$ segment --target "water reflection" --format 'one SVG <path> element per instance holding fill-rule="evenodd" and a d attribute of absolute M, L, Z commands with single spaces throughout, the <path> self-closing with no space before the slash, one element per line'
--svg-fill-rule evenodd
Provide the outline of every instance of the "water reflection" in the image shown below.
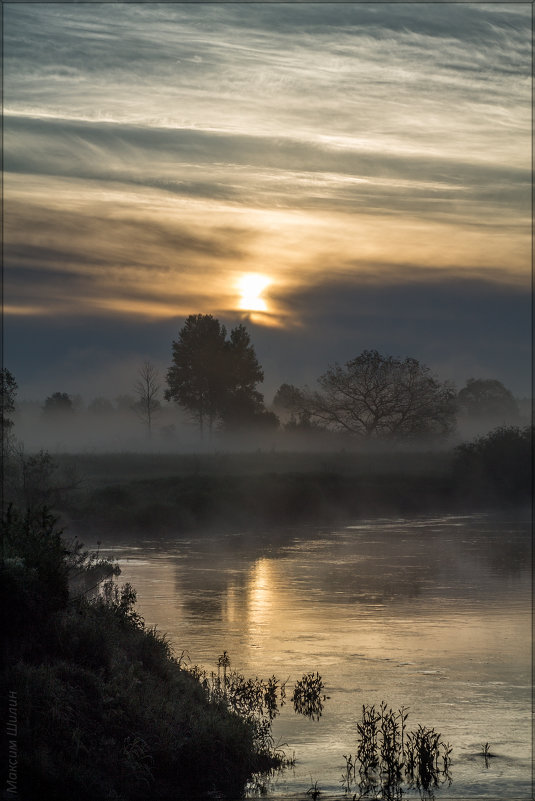
<path fill-rule="evenodd" d="M 520 798 L 530 798 L 530 735 L 531 541 L 529 524 L 475 517 L 367 521 L 345 529 L 287 531 L 201 540 L 148 543 L 131 554 L 138 560 L 124 563 L 122 581 L 130 581 L 138 591 L 139 607 L 147 622 L 167 631 L 178 653 L 186 647 L 194 661 L 214 671 L 218 654 L 228 650 L 234 664 L 244 675 L 290 679 L 291 687 L 303 674 L 320 671 L 331 699 L 313 723 L 286 706 L 276 720 L 274 734 L 297 752 L 298 761 L 293 775 L 277 779 L 270 792 L 276 796 L 301 791 L 313 773 L 326 791 L 339 792 L 342 755 L 354 749 L 355 725 L 362 704 L 379 704 L 382 699 L 397 707 L 409 705 L 414 715 L 454 743 L 454 781 L 447 798 L 494 797 L 502 781 Z M 467 756 L 488 740 L 502 755 L 485 769 L 482 758 L 471 760 Z"/>
<path fill-rule="evenodd" d="M 291 699 L 294 707 L 295 712 L 303 715 L 312 720 L 319 720 L 322 715 L 326 698 L 323 692 L 324 688 L 323 680 L 318 672 L 314 673 L 307 673 L 300 679 L 296 683 Z"/>
<path fill-rule="evenodd" d="M 270 620 L 273 611 L 276 582 L 273 574 L 271 561 L 265 557 L 255 561 L 249 572 L 249 579 L 247 585 L 247 614 L 248 628 L 252 635 L 269 633 Z"/>

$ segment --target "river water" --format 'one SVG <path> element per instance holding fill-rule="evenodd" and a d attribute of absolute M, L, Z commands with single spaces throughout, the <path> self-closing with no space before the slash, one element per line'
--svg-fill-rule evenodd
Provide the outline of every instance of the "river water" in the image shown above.
<path fill-rule="evenodd" d="M 218 656 L 226 649 L 233 667 L 245 675 L 288 679 L 289 696 L 294 683 L 306 672 L 319 671 L 327 688 L 321 719 L 311 720 L 295 713 L 289 702 L 274 723 L 273 734 L 297 763 L 267 783 L 267 798 L 308 798 L 306 792 L 316 781 L 322 798 L 342 797 L 343 754 L 356 753 L 356 724 L 364 703 L 409 708 L 408 727 L 433 726 L 453 747 L 450 786 L 446 783 L 436 791 L 436 798 L 531 799 L 531 523 L 488 515 L 363 520 L 338 528 L 304 528 L 186 539 L 146 540 L 108 549 L 105 554 L 117 558 L 123 571 L 119 582 L 131 582 L 138 592 L 137 608 L 148 623 L 167 633 L 178 656 L 183 650 L 192 662 L 214 671 Z M 480 751 L 488 741 L 493 758 L 485 760 Z"/>

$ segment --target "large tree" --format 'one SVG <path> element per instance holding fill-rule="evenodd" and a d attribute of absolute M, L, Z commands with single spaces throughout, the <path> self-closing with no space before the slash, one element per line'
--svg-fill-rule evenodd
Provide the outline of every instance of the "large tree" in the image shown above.
<path fill-rule="evenodd" d="M 167 373 L 168 388 L 165 393 L 166 400 L 174 400 L 192 415 L 198 424 L 202 436 L 205 429 L 211 434 L 217 421 L 222 421 L 227 429 L 250 422 L 263 421 L 265 414 L 262 395 L 255 388 L 264 378 L 246 327 L 240 325 L 232 329 L 228 338 L 225 326 L 211 315 L 189 315 L 179 333 L 178 341 L 173 342 L 173 362 Z"/>
<path fill-rule="evenodd" d="M 382 355 L 375 350 L 366 350 L 343 366 L 336 364 L 319 378 L 320 392 L 305 392 L 306 402 L 313 421 L 318 421 L 334 430 L 343 431 L 368 439 L 377 438 L 401 439 L 427 435 L 446 435 L 453 430 L 455 423 L 455 390 L 449 382 L 441 383 L 434 377 L 429 368 L 413 358 L 400 359 Z"/>
<path fill-rule="evenodd" d="M 167 373 L 168 388 L 165 392 L 166 400 L 174 400 L 191 414 L 198 423 L 202 438 L 206 425 L 211 433 L 219 411 L 224 389 L 223 373 L 222 366 L 225 356 L 226 329 L 211 315 L 189 315 L 179 333 L 177 341 L 172 342 L 172 364 Z"/>

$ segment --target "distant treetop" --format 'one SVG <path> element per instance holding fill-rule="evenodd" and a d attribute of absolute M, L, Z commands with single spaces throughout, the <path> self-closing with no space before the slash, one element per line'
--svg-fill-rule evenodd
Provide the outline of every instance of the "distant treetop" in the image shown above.
<path fill-rule="evenodd" d="M 74 410 L 73 400 L 71 396 L 63 392 L 56 392 L 46 398 L 43 408 L 44 413 L 48 415 L 59 415 L 72 413 Z"/>
<path fill-rule="evenodd" d="M 466 386 L 459 391 L 457 398 L 460 409 L 470 418 L 493 419 L 498 420 L 502 419 L 511 421 L 517 419 L 519 415 L 518 405 L 512 393 L 499 381 L 495 379 L 477 379 L 471 378 L 466 381 Z"/>

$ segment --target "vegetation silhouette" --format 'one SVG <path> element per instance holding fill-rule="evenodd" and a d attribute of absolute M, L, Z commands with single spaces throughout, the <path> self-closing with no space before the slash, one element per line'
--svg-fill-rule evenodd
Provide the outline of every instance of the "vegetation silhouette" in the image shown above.
<path fill-rule="evenodd" d="M 47 397 L 44 403 L 43 410 L 44 414 L 48 417 L 60 418 L 73 413 L 74 411 L 74 406 L 72 397 L 68 394 L 64 392 L 54 392 L 51 396 Z"/>
<path fill-rule="evenodd" d="M 325 686 L 321 677 L 318 672 L 304 674 L 302 678 L 297 681 L 291 698 L 295 712 L 299 713 L 312 720 L 319 720 L 322 714 L 326 697 L 323 692 Z"/>
<path fill-rule="evenodd" d="M 133 406 L 134 410 L 147 430 L 147 436 L 151 440 L 153 431 L 153 423 L 154 419 L 161 410 L 161 404 L 159 398 L 160 387 L 160 382 L 158 370 L 148 359 L 138 370 L 138 378 L 135 384 L 134 389 L 137 396 L 137 401 Z"/>
<path fill-rule="evenodd" d="M 2 439 L 3 447 L 6 446 L 10 431 L 14 425 L 13 416 L 15 409 L 15 401 L 18 387 L 15 379 L 12 373 L 6 368 L 2 367 L 0 374 L 0 421 L 2 432 Z"/>
<path fill-rule="evenodd" d="M 446 452 L 431 452 L 298 454 L 279 453 L 183 455 L 93 455 L 57 458 L 50 488 L 44 481 L 45 493 L 40 495 L 40 468 L 46 472 L 51 465 L 39 457 L 27 457 L 24 493 L 18 478 L 12 491 L 10 474 L 6 481 L 6 498 L 19 502 L 30 497 L 42 498 L 69 517 L 71 528 L 83 538 L 98 530 L 111 539 L 149 531 L 155 535 L 211 531 L 220 533 L 241 527 L 256 531 L 266 526 L 284 526 L 305 523 L 322 524 L 341 523 L 370 515 L 440 513 L 528 507 L 531 501 L 531 428 L 498 428 L 485 436 Z M 77 474 L 92 476 L 84 485 L 77 484 Z M 19 477 L 22 468 L 14 464 Z"/>
<path fill-rule="evenodd" d="M 346 763 L 342 781 L 349 793 L 356 784 L 360 798 L 382 798 L 388 801 L 397 801 L 405 795 L 407 789 L 417 789 L 422 797 L 433 798 L 433 790 L 443 783 L 451 784 L 450 770 L 452 746 L 442 740 L 442 736 L 433 729 L 418 725 L 417 730 L 407 730 L 408 708 L 402 707 L 396 712 L 383 701 L 378 708 L 374 705 L 363 705 L 361 718 L 357 725 L 357 749 L 354 758 L 351 754 L 344 756 Z"/>
<path fill-rule="evenodd" d="M 172 346 L 173 362 L 167 373 L 168 388 L 165 392 L 165 399 L 175 401 L 184 409 L 191 414 L 197 423 L 202 438 L 206 428 L 210 438 L 218 421 L 227 431 L 248 425 L 260 424 L 264 426 L 278 425 L 277 417 L 264 408 L 263 397 L 255 387 L 263 381 L 264 375 L 245 326 L 239 325 L 232 329 L 228 338 L 226 328 L 213 315 L 189 315 Z"/>
<path fill-rule="evenodd" d="M 306 391 L 302 393 L 303 411 L 309 412 L 311 421 L 317 421 L 328 427 L 367 439 L 382 438 L 393 440 L 429 436 L 445 436 L 452 432 L 455 424 L 455 391 L 451 382 L 440 382 L 432 374 L 429 368 L 410 357 L 402 361 L 391 356 L 384 356 L 375 350 L 366 350 L 343 367 L 337 364 L 329 368 L 318 380 L 321 392 Z"/>
<path fill-rule="evenodd" d="M 519 410 L 518 405 L 512 393 L 499 381 L 495 379 L 478 379 L 470 378 L 459 392 L 457 398 L 460 412 L 465 415 L 468 419 L 490 427 L 506 420 L 510 423 L 516 422 L 519 416 Z"/>
<path fill-rule="evenodd" d="M 272 475 L 269 483 L 261 469 L 254 476 L 250 460 L 243 462 L 248 477 L 203 472 L 198 466 L 192 475 L 191 462 L 184 476 L 103 486 L 69 505 L 64 496 L 71 487 L 58 484 L 56 463 L 45 450 L 29 456 L 9 450 L 11 490 L 27 508 L 23 515 L 10 506 L 2 521 L 4 550 L 0 567 L 7 663 L 1 674 L 4 690 L 18 693 L 21 792 L 28 801 L 42 797 L 91 799 L 105 797 L 135 801 L 148 795 L 162 799 L 191 798 L 216 792 L 231 797 L 241 793 L 248 780 L 289 763 L 274 744 L 270 726 L 286 701 L 286 684 L 273 675 L 268 680 L 247 678 L 233 669 L 226 650 L 217 660 L 217 672 L 208 673 L 174 658 L 166 637 L 147 627 L 135 607 L 135 589 L 105 580 L 120 572 L 117 566 L 84 549 L 78 540 L 68 541 L 45 505 L 50 502 L 89 517 L 91 512 L 114 509 L 113 527 L 137 514 L 140 526 L 153 530 L 159 515 L 165 523 L 179 515 L 190 530 L 235 512 L 241 520 L 285 521 L 306 514 L 317 522 L 318 510 L 328 517 L 335 509 L 356 510 L 373 483 L 362 464 L 357 478 L 346 470 L 354 455 L 338 456 L 342 470 Z M 441 784 L 450 781 L 451 748 L 435 730 L 420 726 L 409 732 L 405 707 L 395 712 L 383 702 L 379 707 L 363 706 L 355 755 L 346 755 L 342 783 L 347 794 L 355 789 L 361 798 L 401 799 L 409 788 L 430 799 Z M 456 448 L 437 473 L 436 497 L 450 502 L 523 503 L 531 491 L 531 428 L 501 427 Z M 315 721 L 321 716 L 326 698 L 320 673 L 308 673 L 296 682 L 291 698 L 294 710 Z M 392 470 L 375 475 L 377 496 L 393 492 L 422 494 L 422 467 L 396 487 Z M 3 372 L 3 430 L 10 432 L 17 383 Z M 487 743 L 482 749 L 486 765 L 492 756 Z M 317 781 L 307 793 L 320 795 Z M 241 332 L 241 347 L 249 347 Z M 101 593 L 93 592 L 103 580 Z"/>
<path fill-rule="evenodd" d="M 533 482 L 532 473 L 533 469 L 532 454 L 533 427 L 501 426 L 468 443 L 463 443 L 456 448 L 453 469 L 460 495 L 491 504 L 502 503 L 510 505 L 526 503 L 532 491 Z"/>
<path fill-rule="evenodd" d="M 274 749 L 270 731 L 275 683 L 244 680 L 239 674 L 225 674 L 224 687 L 217 681 L 208 688 L 192 670 L 188 670 L 173 655 L 166 637 L 147 627 L 135 607 L 136 593 L 128 583 L 120 589 L 114 581 L 105 581 L 102 593 L 90 598 L 76 580 L 74 593 L 70 581 L 87 571 L 92 579 L 119 572 L 116 566 L 67 543 L 53 516 L 43 509 L 41 517 L 21 516 L 10 507 L 3 521 L 4 553 L 0 567 L 7 659 L 0 675 L 3 691 L 16 693 L 18 714 L 18 794 L 26 799 L 78 799 L 113 798 L 125 801 L 154 797 L 161 799 L 194 798 L 213 793 L 237 798 L 252 775 L 282 765 L 284 756 Z"/>

